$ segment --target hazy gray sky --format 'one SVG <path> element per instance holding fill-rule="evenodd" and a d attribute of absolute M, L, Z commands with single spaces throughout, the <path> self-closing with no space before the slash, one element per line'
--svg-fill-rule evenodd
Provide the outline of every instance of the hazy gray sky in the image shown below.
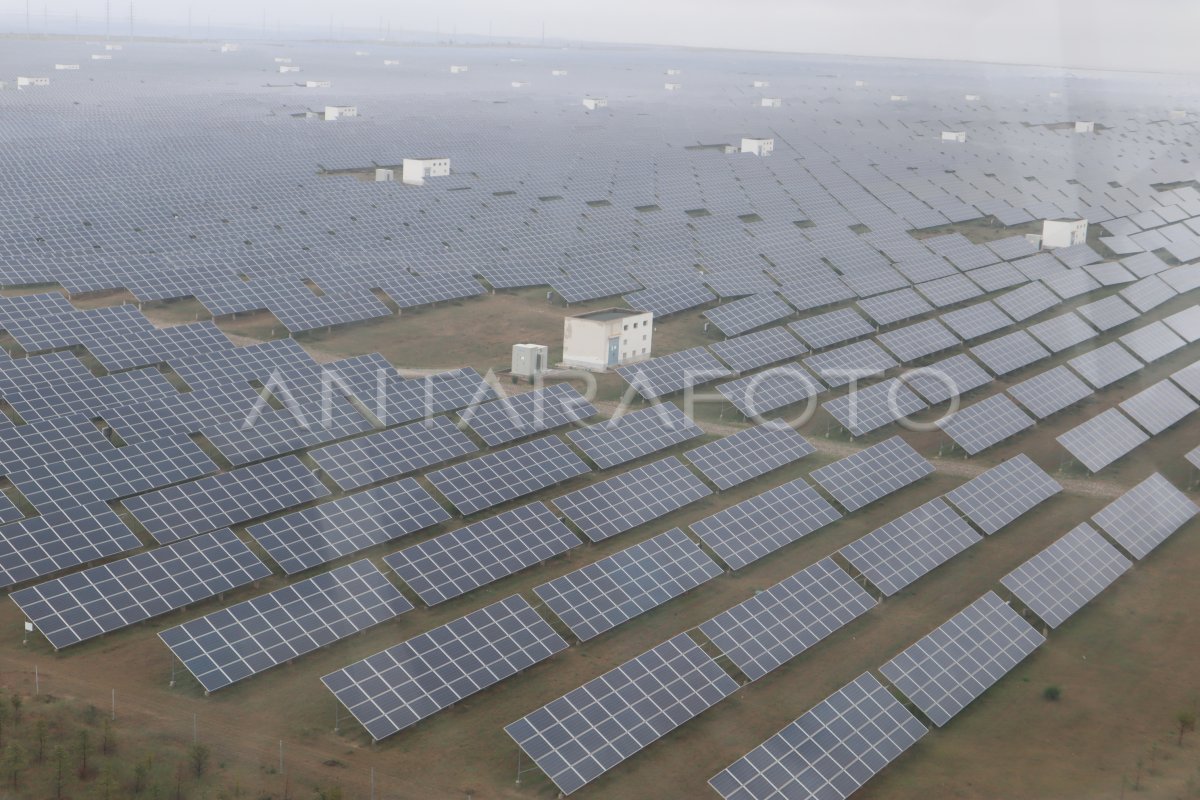
<path fill-rule="evenodd" d="M 550 36 L 578 40 L 636 42 L 751 49 L 923 57 L 1153 70 L 1200 71 L 1200 54 L 1194 39 L 1200 28 L 1200 0 L 751 0 L 591 0 L 449 0 L 404 2 L 376 0 L 134 0 L 138 18 L 147 21 L 184 23 L 190 7 L 196 24 L 260 26 L 265 12 L 269 28 L 328 27 L 331 12 L 338 27 L 377 29 L 381 18 L 396 31 L 402 29 L 487 34 L 490 23 L 496 36 L 538 36 L 543 21 Z M 54 15 L 78 12 L 82 17 L 103 18 L 105 0 L 30 0 L 35 18 L 46 5 Z M 24 13 L 24 0 L 0 0 L 9 17 Z M 111 0 L 114 18 L 128 16 L 128 0 Z"/>

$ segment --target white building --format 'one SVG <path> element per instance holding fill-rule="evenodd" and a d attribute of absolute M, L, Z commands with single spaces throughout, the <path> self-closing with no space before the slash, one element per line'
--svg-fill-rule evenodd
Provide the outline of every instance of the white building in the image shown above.
<path fill-rule="evenodd" d="M 597 371 L 605 371 L 610 368 L 651 358 L 653 327 L 653 313 L 619 308 L 607 308 L 564 318 L 563 363 L 567 366 Z"/>
<path fill-rule="evenodd" d="M 105 49 L 109 51 L 120 51 L 123 49 L 123 45 L 119 44 L 110 43 L 105 45 Z M 234 49 L 237 49 L 237 45 L 228 45 Z"/>
<path fill-rule="evenodd" d="M 386 168 L 376 168 L 374 179 L 375 182 L 390 182 L 395 180 L 395 173 L 394 169 Z"/>
<path fill-rule="evenodd" d="M 569 72 L 565 69 L 552 69 L 550 75 L 557 77 L 566 76 Z"/>
<path fill-rule="evenodd" d="M 333 82 L 329 80 L 306 80 L 303 85 L 307 88 L 331 88 Z"/>
<path fill-rule="evenodd" d="M 291 57 L 275 57 L 274 62 L 278 64 L 289 64 L 293 61 Z"/>
<path fill-rule="evenodd" d="M 668 68 L 665 74 L 669 76 L 677 76 L 682 74 L 682 70 L 678 68 Z"/>
<path fill-rule="evenodd" d="M 671 91 L 676 91 L 682 88 L 682 84 L 673 82 L 666 82 L 664 85 L 664 89 Z"/>
<path fill-rule="evenodd" d="M 450 65 L 450 74 L 456 74 L 465 73 L 469 71 L 469 67 L 466 65 Z"/>
<path fill-rule="evenodd" d="M 773 152 L 774 142 L 773 138 L 751 138 L 745 137 L 741 139 L 740 152 L 753 154 L 762 157 L 768 156 Z"/>
<path fill-rule="evenodd" d="M 92 54 L 91 57 L 92 60 L 112 60 L 112 55 L 107 53 L 103 54 Z"/>
<path fill-rule="evenodd" d="M 300 67 L 296 65 L 282 64 L 277 67 L 279 73 L 283 74 L 290 73 L 297 73 L 300 71 Z"/>
<path fill-rule="evenodd" d="M 965 100 L 970 102 L 979 101 L 981 98 L 981 96 L 977 94 L 966 94 L 964 97 Z"/>
<path fill-rule="evenodd" d="M 370 52 L 366 51 L 359 50 L 354 52 L 354 55 L 360 57 L 364 57 L 369 55 L 369 53 Z"/>
<path fill-rule="evenodd" d="M 401 62 L 397 59 L 383 59 L 383 66 L 398 66 Z"/>
<path fill-rule="evenodd" d="M 765 88 L 770 86 L 769 82 L 765 80 L 754 80 L 752 83 L 753 88 Z"/>
<path fill-rule="evenodd" d="M 54 66 L 55 70 L 79 70 L 81 65 L 77 64 L 55 64 Z"/>
<path fill-rule="evenodd" d="M 854 85 L 857 88 L 864 88 L 868 83 L 864 80 L 855 80 Z"/>
<path fill-rule="evenodd" d="M 1066 219 L 1044 220 L 1041 244 L 1045 248 L 1067 247 L 1086 242 L 1088 223 L 1087 219 Z"/>
<path fill-rule="evenodd" d="M 608 102 L 606 98 L 596 97 L 584 97 L 582 101 L 583 106 L 591 111 L 599 108 L 604 108 L 608 106 Z"/>
<path fill-rule="evenodd" d="M 18 76 L 16 80 L 16 85 L 18 89 L 33 86 L 35 87 L 48 86 L 50 82 L 49 77 L 36 77 Z"/>
<path fill-rule="evenodd" d="M 964 143 L 966 140 L 966 131 L 941 131 L 941 140 L 944 142 L 951 142 Z"/>
<path fill-rule="evenodd" d="M 510 83 L 513 88 L 521 88 L 526 87 L 530 84 L 526 81 L 521 81 L 517 80 Z"/>
<path fill-rule="evenodd" d="M 426 178 L 448 176 L 450 172 L 450 158 L 404 158 L 402 164 L 402 183 L 419 186 L 424 184 Z"/>
<path fill-rule="evenodd" d="M 1076 121 L 1074 124 L 1074 131 L 1077 133 L 1092 133 L 1095 129 L 1095 121 Z"/>
<path fill-rule="evenodd" d="M 221 53 L 236 52 L 239 48 L 238 44 L 229 43 L 221 44 L 219 49 Z M 106 50 L 119 49 L 120 46 L 106 45 Z"/>
<path fill-rule="evenodd" d="M 890 100 L 894 102 L 905 102 L 909 100 L 909 95 L 902 95 L 894 94 L 890 96 Z"/>
<path fill-rule="evenodd" d="M 760 106 L 767 108 L 777 108 L 782 106 L 782 98 L 764 97 L 760 99 Z"/>
<path fill-rule="evenodd" d="M 324 111 L 324 119 L 328 121 L 335 120 L 346 117 L 358 117 L 357 106 L 325 106 Z"/>

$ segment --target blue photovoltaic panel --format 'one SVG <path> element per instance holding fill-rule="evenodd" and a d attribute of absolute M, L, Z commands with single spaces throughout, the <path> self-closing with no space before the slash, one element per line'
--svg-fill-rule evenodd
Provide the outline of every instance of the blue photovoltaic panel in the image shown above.
<path fill-rule="evenodd" d="M 927 733 L 928 729 L 868 671 L 827 698 L 773 736 L 709 780 L 710 786 L 726 800 L 844 800 Z"/>
<path fill-rule="evenodd" d="M 334 642 L 413 609 L 413 605 L 366 558 L 160 632 L 160 638 L 209 693 Z"/>
<path fill-rule="evenodd" d="M 827 557 L 701 624 L 699 630 L 752 681 L 760 678 L 875 606 L 876 601 L 843 570 Z"/>
<path fill-rule="evenodd" d="M 271 572 L 228 528 L 187 539 L 14 592 L 11 597 L 42 634 L 58 649 L 116 630 L 269 576 Z"/>
<path fill-rule="evenodd" d="M 478 447 L 447 417 L 434 418 L 365 435 L 309 451 L 308 455 L 342 490 L 346 491 L 382 481 L 477 451 Z"/>
<path fill-rule="evenodd" d="M 672 456 L 595 483 L 554 499 L 555 506 L 592 541 L 601 541 L 662 516 L 710 494 L 711 490 L 676 458 Z"/>
<path fill-rule="evenodd" d="M 415 479 L 406 478 L 249 526 L 246 530 L 288 574 L 293 574 L 448 520 L 450 515 Z"/>
<path fill-rule="evenodd" d="M 530 493 L 590 471 L 589 467 L 560 439 L 553 435 L 500 450 L 430 473 L 426 477 L 439 492 L 449 500 L 460 513 L 466 515 Z"/>
<path fill-rule="evenodd" d="M 934 467 L 901 438 L 896 436 L 813 471 L 811 477 L 837 499 L 847 510 L 854 511 L 933 472 Z"/>
<path fill-rule="evenodd" d="M 569 646 L 520 595 L 513 595 L 322 677 L 323 683 L 377 742 L 473 694 L 542 661 Z"/>
<path fill-rule="evenodd" d="M 0 526 L 0 588 L 6 587 L 140 547 L 141 541 L 106 504 L 97 504 L 71 507 L 64 510 L 53 510 L 38 516 Z"/>
<path fill-rule="evenodd" d="M 534 588 L 535 593 L 571 630 L 582 641 L 588 640 L 721 574 L 722 569 L 679 529 L 675 528 Z"/>
<path fill-rule="evenodd" d="M 505 731 L 563 793 L 569 795 L 737 690 L 738 684 L 688 636 L 681 633 L 506 726 Z"/>
<path fill-rule="evenodd" d="M 703 475 L 719 489 L 723 490 L 764 474 L 815 452 L 815 448 L 793 428 L 783 422 L 771 421 L 742 430 L 718 440 L 688 451 L 683 454 Z"/>
<path fill-rule="evenodd" d="M 429 606 L 435 605 L 514 573 L 578 546 L 581 542 L 543 503 L 535 502 L 465 526 L 388 555 L 383 560 Z"/>
<path fill-rule="evenodd" d="M 561 383 L 485 403 L 471 406 L 459 414 L 462 420 L 490 446 L 496 446 L 594 416 L 597 410 L 569 384 Z"/>
<path fill-rule="evenodd" d="M 675 405 L 668 402 L 621 414 L 620 416 L 567 433 L 568 439 L 599 467 L 605 469 L 702 435 L 703 431 Z"/>

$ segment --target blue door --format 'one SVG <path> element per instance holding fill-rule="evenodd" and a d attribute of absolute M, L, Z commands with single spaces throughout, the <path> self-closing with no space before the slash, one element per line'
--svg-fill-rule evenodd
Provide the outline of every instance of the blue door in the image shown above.
<path fill-rule="evenodd" d="M 618 365 L 619 355 L 620 337 L 611 337 L 608 342 L 608 353 L 607 366 L 614 366 Z"/>

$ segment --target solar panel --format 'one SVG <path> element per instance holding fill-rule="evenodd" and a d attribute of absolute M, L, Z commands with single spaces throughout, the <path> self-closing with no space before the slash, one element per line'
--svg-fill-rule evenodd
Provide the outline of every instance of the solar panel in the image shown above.
<path fill-rule="evenodd" d="M 594 416 L 597 410 L 569 384 L 559 383 L 520 394 L 472 406 L 460 413 L 460 418 L 490 446 L 496 446 Z"/>
<path fill-rule="evenodd" d="M 426 479 L 464 515 L 476 512 L 591 471 L 588 467 L 560 438 L 548 436 L 475 458 L 428 474 Z"/>
<path fill-rule="evenodd" d="M 964 354 L 958 354 L 933 363 L 927 366 L 909 370 L 900 376 L 909 386 L 930 404 L 939 404 L 991 382 L 992 378 L 968 356 Z"/>
<path fill-rule="evenodd" d="M 1034 282 L 1013 290 L 997 297 L 994 301 L 1001 309 L 1016 321 L 1024 321 L 1056 305 L 1061 301 L 1052 292 L 1039 282 Z"/>
<path fill-rule="evenodd" d="M 1056 437 L 1058 442 L 1091 472 L 1098 472 L 1150 438 L 1116 408 L 1111 408 Z"/>
<path fill-rule="evenodd" d="M 543 503 L 535 502 L 462 527 L 386 556 L 383 561 L 430 607 L 512 574 L 578 546 L 581 542 Z"/>
<path fill-rule="evenodd" d="M 1029 326 L 1028 331 L 1054 354 L 1060 352 L 1097 336 L 1098 332 L 1076 314 L 1069 312 L 1039 323 Z"/>
<path fill-rule="evenodd" d="M 295 455 L 281 458 L 135 496 L 124 500 L 123 506 L 160 544 L 240 523 L 327 496 L 331 492 Z"/>
<path fill-rule="evenodd" d="M 42 513 L 116 499 L 216 472 L 218 468 L 189 437 L 176 435 L 106 451 L 100 451 L 42 465 L 11 475 L 11 481 L 26 499 Z"/>
<path fill-rule="evenodd" d="M 739 336 L 709 345 L 709 349 L 733 369 L 739 372 L 744 372 L 799 356 L 809 351 L 803 343 L 789 333 L 786 326 L 779 326 Z"/>
<path fill-rule="evenodd" d="M 723 561 L 735 570 L 745 566 L 820 528 L 841 518 L 841 514 L 811 486 L 802 479 L 797 479 L 750 498 L 691 524 L 689 528 Z"/>
<path fill-rule="evenodd" d="M 747 428 L 684 453 L 685 458 L 693 464 L 707 480 L 721 490 L 727 489 L 814 453 L 816 449 L 792 427 L 783 422 L 773 421 Z"/>
<path fill-rule="evenodd" d="M 555 498 L 554 503 L 565 516 L 593 541 L 601 541 L 674 511 L 711 493 L 710 489 L 705 485 L 675 457 L 671 456 Z"/>
<path fill-rule="evenodd" d="M 879 334 L 878 341 L 892 353 L 901 363 L 913 361 L 940 351 L 957 346 L 962 342 L 938 320 L 931 319 Z"/>
<path fill-rule="evenodd" d="M 632 364 L 618 367 L 614 371 L 645 399 L 653 400 L 683 389 L 732 375 L 730 371 L 726 368 L 703 347 L 696 347 Z"/>
<path fill-rule="evenodd" d="M 1164 318 L 1163 322 L 1174 332 L 1190 344 L 1200 339 L 1200 304 L 1170 315 Z"/>
<path fill-rule="evenodd" d="M 716 300 L 716 296 L 703 285 L 679 284 L 667 287 L 654 287 L 625 295 L 623 298 L 632 310 L 651 311 L 656 319 Z"/>
<path fill-rule="evenodd" d="M 141 547 L 140 539 L 103 503 L 50 511 L 42 515 L 0 526 L 0 589 L 123 552 Z"/>
<path fill-rule="evenodd" d="M 412 610 L 413 606 L 366 558 L 160 632 L 158 636 L 209 693 Z"/>
<path fill-rule="evenodd" d="M 989 592 L 935 630 L 880 667 L 880 672 L 936 725 L 943 726 L 967 705 L 978 697 L 1045 641 L 1045 637 L 1041 635 L 993 592 Z"/>
<path fill-rule="evenodd" d="M 760 292 L 704 311 L 702 315 L 727 336 L 735 336 L 791 316 L 795 313 L 792 308 L 772 292 Z"/>
<path fill-rule="evenodd" d="M 1051 627 L 1057 627 L 1126 571 L 1132 564 L 1087 523 L 1082 523 L 1000 580 L 1002 584 Z"/>
<path fill-rule="evenodd" d="M 823 384 L 798 365 L 791 364 L 769 369 L 717 385 L 716 390 L 748 418 L 755 418 L 762 414 L 808 400 L 827 390 Z"/>
<path fill-rule="evenodd" d="M 386 484 L 249 526 L 246 532 L 290 575 L 448 520 L 451 515 L 414 479 L 409 478 Z"/>
<path fill-rule="evenodd" d="M 860 299 L 857 304 L 876 324 L 881 326 L 930 312 L 934 308 L 911 288 L 907 288 L 869 298 Z"/>
<path fill-rule="evenodd" d="M 1119 338 L 1120 343 L 1127 347 L 1144 362 L 1151 363 L 1185 346 L 1187 343 L 1161 321 L 1155 321 Z"/>
<path fill-rule="evenodd" d="M 1039 419 L 1043 419 L 1065 408 L 1089 397 L 1093 394 L 1092 390 L 1064 366 L 1060 365 L 1007 388 L 1008 393 Z"/>
<path fill-rule="evenodd" d="M 1138 318 L 1140 313 L 1117 295 L 1113 295 L 1096 301 L 1079 306 L 1077 311 L 1101 331 L 1107 331 Z"/>
<path fill-rule="evenodd" d="M 224 529 L 187 539 L 13 592 L 11 597 L 56 650 L 122 628 L 267 577 L 272 573 L 229 529 Z"/>
<path fill-rule="evenodd" d="M 897 518 L 842 548 L 839 552 L 847 561 L 886 596 L 892 595 L 983 538 L 941 499 L 934 499 Z"/>
<path fill-rule="evenodd" d="M 1194 398 L 1200 399 L 1200 362 L 1193 362 L 1193 363 L 1171 374 L 1170 378 L 1178 385 Z"/>
<path fill-rule="evenodd" d="M 993 534 L 1046 499 L 1062 491 L 1062 487 L 1024 454 L 1019 454 L 968 481 L 945 495 L 966 517 L 986 534 Z"/>
<path fill-rule="evenodd" d="M 8 426 L 0 440 L 0 474 L 8 474 L 59 461 L 71 456 L 114 450 L 114 446 L 86 414 L 70 414 L 62 417 L 54 417 L 17 426 Z"/>
<path fill-rule="evenodd" d="M 475 693 L 544 660 L 569 646 L 522 597 L 513 595 L 324 676 L 322 682 L 377 742 Z"/>
<path fill-rule="evenodd" d="M 888 369 L 898 366 L 897 362 L 873 341 L 865 340 L 804 358 L 803 363 L 814 372 L 831 388 L 847 385 L 854 380 L 872 376 L 884 372 Z"/>
<path fill-rule="evenodd" d="M 1140 312 L 1145 313 L 1170 300 L 1176 296 L 1176 291 L 1157 275 L 1150 275 L 1128 285 L 1117 294 L 1136 308 Z"/>
<path fill-rule="evenodd" d="M 897 435 L 889 439 L 813 471 L 811 477 L 849 511 L 853 511 L 910 484 L 934 471 L 934 467 Z"/>
<path fill-rule="evenodd" d="M 753 682 L 820 641 L 873 607 L 877 601 L 829 558 L 825 558 L 701 624 L 698 629 Z"/>
<path fill-rule="evenodd" d="M 1094 388 L 1101 389 L 1141 369 L 1143 365 L 1117 342 L 1111 342 L 1097 349 L 1068 360 L 1067 364 Z"/>
<path fill-rule="evenodd" d="M 974 455 L 1034 425 L 1034 421 L 1004 394 L 997 394 L 941 418 L 935 423 L 960 447 L 970 455 Z"/>
<path fill-rule="evenodd" d="M 534 592 L 581 642 L 605 632 L 630 619 L 660 605 L 721 574 L 721 568 L 707 556 L 678 527 L 534 588 Z"/>
<path fill-rule="evenodd" d="M 868 672 L 843 687 L 754 749 L 710 779 L 709 785 L 726 800 L 844 800 L 927 733 L 927 728 Z"/>
<path fill-rule="evenodd" d="M 1050 353 L 1024 330 L 1018 330 L 1006 335 L 970 348 L 970 353 L 979 360 L 995 375 L 1004 375 L 1040 360 L 1049 357 Z"/>
<path fill-rule="evenodd" d="M 1159 473 L 1154 473 L 1093 516 L 1092 520 L 1136 559 L 1142 559 L 1185 523 L 1197 514 L 1200 510 L 1189 498 L 1177 489 Z"/>
<path fill-rule="evenodd" d="M 914 394 L 899 379 L 893 378 L 857 390 L 845 396 L 826 401 L 823 407 L 854 436 L 865 434 L 927 408 L 926 404 Z"/>
<path fill-rule="evenodd" d="M 621 414 L 603 422 L 566 433 L 568 439 L 599 467 L 604 469 L 636 459 L 648 454 L 702 435 L 703 431 L 675 405 L 668 402 Z"/>
<path fill-rule="evenodd" d="M 681 633 L 506 726 L 505 731 L 563 793 L 569 795 L 737 690 L 739 685 L 688 636 Z"/>
<path fill-rule="evenodd" d="M 308 455 L 344 492 L 395 477 L 477 451 L 478 447 L 446 417 L 436 417 L 365 435 L 309 451 Z"/>
<path fill-rule="evenodd" d="M 1121 409 L 1153 436 L 1158 435 L 1188 416 L 1200 406 L 1167 378 L 1154 384 L 1118 404 Z"/>

